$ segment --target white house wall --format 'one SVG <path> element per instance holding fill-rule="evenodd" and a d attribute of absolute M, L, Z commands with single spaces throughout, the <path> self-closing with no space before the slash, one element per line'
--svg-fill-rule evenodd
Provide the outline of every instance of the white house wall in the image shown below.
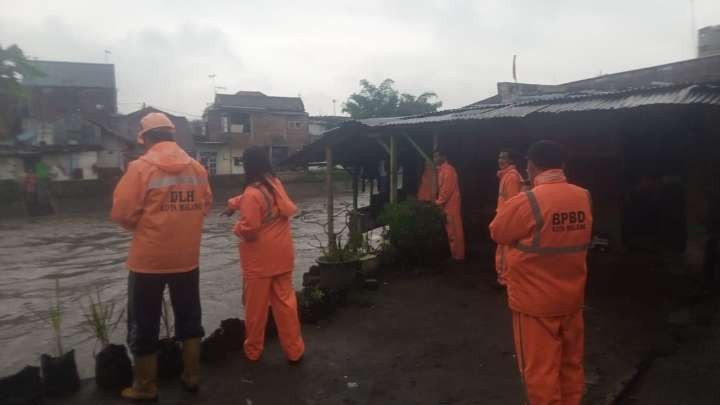
<path fill-rule="evenodd" d="M 4 156 L 0 156 L 0 180 L 9 180 L 22 181 L 24 177 L 24 167 L 22 159 L 15 157 L 10 156 L 8 157 Z"/>

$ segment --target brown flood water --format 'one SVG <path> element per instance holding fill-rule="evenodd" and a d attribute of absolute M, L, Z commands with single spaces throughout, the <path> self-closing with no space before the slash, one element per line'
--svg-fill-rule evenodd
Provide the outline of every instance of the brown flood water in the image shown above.
<path fill-rule="evenodd" d="M 107 212 L 103 210 L 84 214 L 62 214 L 49 217 L 11 220 L 0 222 L 0 357 L 0 376 L 11 374 L 27 364 L 38 365 L 40 353 L 56 354 L 54 335 L 48 323 L 43 320 L 54 297 L 54 279 L 59 277 L 63 310 L 62 336 L 65 350 L 75 349 L 80 374 L 84 377 L 93 376 L 93 352 L 99 349 L 93 337 L 83 330 L 83 306 L 88 302 L 87 295 L 99 288 L 103 298 L 116 301 L 116 312 L 126 306 L 127 271 L 123 267 L 131 235 L 107 220 Z M 200 287 L 203 310 L 203 324 L 208 334 L 218 327 L 221 320 L 232 317 L 244 317 L 241 302 L 241 280 L 236 237 L 231 233 L 235 220 L 218 216 L 231 192 L 220 190 L 215 198 L 216 206 L 206 220 L 202 239 L 200 265 Z M 319 255 L 313 236 L 324 232 L 320 226 L 295 219 L 292 223 L 296 252 L 294 283 L 298 290 L 301 286 L 302 275 Z M 322 220 L 325 216 L 325 195 L 320 184 L 290 184 L 287 189 L 300 208 L 300 215 L 310 220 Z M 125 324 L 123 320 L 113 335 L 113 343 L 125 343 Z M 336 196 L 336 207 L 352 199 L 345 186 Z M 368 200 L 365 194 L 361 199 L 363 205 Z"/>

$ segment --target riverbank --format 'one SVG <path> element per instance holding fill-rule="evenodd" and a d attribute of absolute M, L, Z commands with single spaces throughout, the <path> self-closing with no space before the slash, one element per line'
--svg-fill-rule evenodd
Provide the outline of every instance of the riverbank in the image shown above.
<path fill-rule="evenodd" d="M 84 330 L 82 313 L 88 302 L 88 294 L 100 289 L 103 299 L 115 301 L 118 310 L 125 307 L 126 297 L 127 271 L 124 264 L 131 235 L 108 220 L 108 208 L 91 205 L 82 212 L 27 218 L 16 218 L 0 221 L 0 258 L 3 274 L 0 280 L 0 298 L 3 308 L 0 318 L 0 376 L 12 374 L 27 364 L 38 365 L 41 353 L 54 353 L 55 348 L 52 328 L 44 319 L 54 298 L 55 278 L 60 280 L 60 297 L 63 310 L 62 338 L 66 349 L 75 349 L 81 377 L 91 377 L 94 373 L 93 351 L 99 350 L 94 339 Z M 242 281 L 240 275 L 237 239 L 231 231 L 236 220 L 219 216 L 228 197 L 237 193 L 237 188 L 215 189 L 215 206 L 206 219 L 201 243 L 200 278 L 204 327 L 211 333 L 224 318 L 244 317 L 241 302 Z M 324 231 L 318 223 L 325 217 L 324 205 L 326 201 L 323 183 L 291 183 L 286 186 L 302 213 L 292 223 L 296 251 L 295 288 L 301 288 L 302 276 L 321 253 L 314 237 Z M 351 201 L 347 183 L 336 183 L 338 204 Z M 112 336 L 113 342 L 124 343 L 126 328 L 123 321 Z M 361 195 L 361 203 L 366 205 L 368 196 Z M 85 199 L 77 204 L 87 204 L 92 199 Z"/>
<path fill-rule="evenodd" d="M 50 200 L 55 213 L 62 214 L 93 212 L 103 210 L 108 211 L 112 203 L 112 194 L 118 179 L 106 179 L 102 180 L 74 180 L 49 183 Z M 24 203 L 24 196 L 21 184 L 13 181 L 0 181 L 0 220 L 7 219 L 26 218 L 30 217 Z M 323 183 L 325 179 L 325 173 L 321 171 L 297 171 L 293 172 L 281 172 L 277 174 L 285 184 L 299 184 L 318 185 Z M 223 195 L 237 192 L 244 183 L 244 175 L 222 175 L 210 177 L 210 183 L 213 190 L 221 190 Z M 336 182 L 341 184 L 341 188 L 346 188 L 342 184 L 350 182 L 350 176 L 346 171 L 336 170 L 333 175 Z"/>
<path fill-rule="evenodd" d="M 222 364 L 204 367 L 203 391 L 195 398 L 188 400 L 176 382 L 161 384 L 162 402 L 209 404 L 521 404 L 523 397 L 513 354 L 511 323 L 504 292 L 490 287 L 494 274 L 486 262 L 468 262 L 465 267 L 439 274 L 404 272 L 387 275 L 379 291 L 356 291 L 351 296 L 348 305 L 327 321 L 303 327 L 307 348 L 306 360 L 299 366 L 288 366 L 275 340 L 269 342 L 264 356 L 258 364 L 249 364 L 240 353 L 234 353 Z M 695 286 L 692 279 L 669 268 L 669 261 L 655 257 L 634 256 L 621 258 L 601 257 L 592 259 L 586 311 L 586 356 L 587 390 L 584 404 L 611 404 L 618 400 L 635 371 L 651 353 L 663 350 L 674 344 L 673 326 L 667 323 L 668 316 L 687 300 Z M 123 403 L 116 398 L 96 391 L 91 380 L 87 381 L 81 393 L 71 399 L 49 403 L 68 404 Z M 642 404 L 673 403 L 709 404 L 714 402 L 641 402 Z"/>

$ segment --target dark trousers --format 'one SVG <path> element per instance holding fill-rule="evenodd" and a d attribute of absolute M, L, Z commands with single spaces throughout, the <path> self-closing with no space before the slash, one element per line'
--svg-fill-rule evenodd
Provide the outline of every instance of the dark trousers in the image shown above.
<path fill-rule="evenodd" d="M 127 338 L 128 345 L 133 355 L 138 356 L 153 354 L 158 350 L 158 340 L 161 317 L 163 293 L 166 285 L 169 289 L 174 319 L 175 339 L 179 341 L 204 336 L 199 293 L 199 268 L 189 272 L 162 274 L 152 274 L 129 272 L 128 283 Z"/>

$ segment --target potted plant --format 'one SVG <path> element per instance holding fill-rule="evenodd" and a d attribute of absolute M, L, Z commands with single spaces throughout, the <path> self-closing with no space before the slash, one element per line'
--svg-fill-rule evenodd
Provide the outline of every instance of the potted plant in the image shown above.
<path fill-rule="evenodd" d="M 441 209 L 433 204 L 415 201 L 405 201 L 396 204 L 388 205 L 381 216 L 381 222 L 388 225 L 384 236 L 387 240 L 389 252 L 404 265 L 421 266 L 436 265 L 449 257 L 449 248 L 445 228 L 445 216 Z"/>
<path fill-rule="evenodd" d="M 228 344 L 223 327 L 217 329 L 211 334 L 209 336 L 202 340 L 201 347 L 201 361 L 208 363 L 214 363 L 226 359 L 228 350 Z"/>
<path fill-rule="evenodd" d="M 223 331 L 223 334 L 226 340 L 228 349 L 230 351 L 236 351 L 243 350 L 243 348 L 245 337 L 245 321 L 238 318 L 230 318 L 222 321 L 220 326 Z"/>
<path fill-rule="evenodd" d="M 329 307 L 325 301 L 325 294 L 318 286 L 314 286 L 310 287 L 305 287 L 300 291 L 296 293 L 298 305 L 299 318 L 303 324 L 309 323 L 311 324 L 317 322 L 333 312 L 334 308 Z"/>
<path fill-rule="evenodd" d="M 170 314 L 171 310 L 165 295 L 163 292 L 161 320 L 164 333 L 164 337 L 159 340 L 158 354 L 157 361 L 158 378 L 163 379 L 169 379 L 178 377 L 182 372 L 184 367 L 181 348 L 179 344 L 172 335 L 174 327 L 172 318 Z"/>
<path fill-rule="evenodd" d="M 344 227 L 338 231 L 330 232 L 329 223 L 311 217 L 309 212 L 299 216 L 300 221 L 323 228 L 324 232 L 313 235 L 314 242 L 310 244 L 322 253 L 316 260 L 316 265 L 311 266 L 308 272 L 303 275 L 303 287 L 318 286 L 325 290 L 344 290 L 349 288 L 355 279 L 359 264 L 359 252 L 362 241 L 361 235 L 352 231 L 357 228 L 350 227 L 351 212 L 348 204 L 345 208 L 336 213 L 334 217 L 344 216 L 345 220 Z M 345 233 L 349 233 L 348 237 L 344 239 Z M 320 237 L 324 235 L 327 239 Z M 349 228 L 351 232 L 346 232 Z"/>
<path fill-rule="evenodd" d="M 41 354 L 41 367 L 44 380 L 46 395 L 51 397 L 66 396 L 76 392 L 80 387 L 80 382 L 74 355 L 74 350 L 65 353 L 63 349 L 61 331 L 62 321 L 63 317 L 60 299 L 60 288 L 59 279 L 55 279 L 55 302 L 50 305 L 47 319 L 54 331 L 58 355 L 58 357 L 54 357 L 47 354 Z"/>
<path fill-rule="evenodd" d="M 317 266 L 316 272 L 319 276 L 319 287 L 330 290 L 344 290 L 350 288 L 356 277 L 359 266 L 359 248 L 357 242 L 351 237 L 343 244 L 343 234 L 338 234 L 333 242 L 327 245 L 321 247 L 322 255 L 316 260 Z"/>
<path fill-rule="evenodd" d="M 15 374 L 0 379 L 0 403 L 5 404 L 38 404 L 42 401 L 43 389 L 42 381 L 40 375 L 40 371 L 39 367 L 27 366 Z"/>
<path fill-rule="evenodd" d="M 367 276 L 375 273 L 379 270 L 381 265 L 380 250 L 372 245 L 372 240 L 373 232 L 369 231 L 363 238 L 363 242 L 359 250 L 359 269 L 360 273 Z"/>
<path fill-rule="evenodd" d="M 100 293 L 100 289 L 96 288 L 95 294 L 89 293 L 87 305 L 84 310 L 84 321 L 83 325 L 86 331 L 95 337 L 101 346 L 101 350 L 95 355 L 95 378 L 96 384 L 101 390 L 117 391 L 132 384 L 133 376 L 132 364 L 125 345 L 111 344 L 110 337 L 119 324 L 124 314 L 124 309 L 115 317 L 115 302 L 111 300 L 103 301 Z"/>

